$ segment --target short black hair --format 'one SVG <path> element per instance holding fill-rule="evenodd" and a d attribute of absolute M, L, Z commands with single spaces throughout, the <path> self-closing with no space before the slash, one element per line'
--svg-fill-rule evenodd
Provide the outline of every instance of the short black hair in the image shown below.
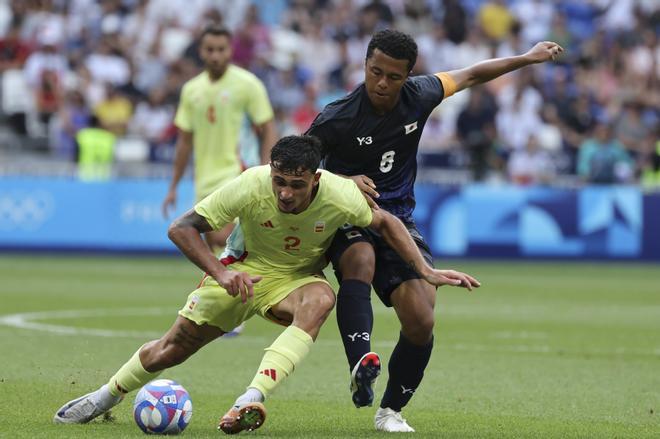
<path fill-rule="evenodd" d="M 207 35 L 220 36 L 224 36 L 231 40 L 232 38 L 232 33 L 226 28 L 222 26 L 216 25 L 210 25 L 205 28 L 200 36 L 199 41 L 201 42 L 203 38 Z"/>
<path fill-rule="evenodd" d="M 299 175 L 308 170 L 314 174 L 318 168 L 321 160 L 321 143 L 319 139 L 313 136 L 305 135 L 292 135 L 281 138 L 273 147 L 271 151 L 271 165 L 276 169 L 283 173 L 288 174 Z"/>
<path fill-rule="evenodd" d="M 414 39 L 408 34 L 395 30 L 389 29 L 385 29 L 374 34 L 369 43 L 365 60 L 370 58 L 373 54 L 374 50 L 378 49 L 389 56 L 396 59 L 406 59 L 408 62 L 408 71 L 411 71 L 415 64 L 418 53 L 418 48 Z"/>

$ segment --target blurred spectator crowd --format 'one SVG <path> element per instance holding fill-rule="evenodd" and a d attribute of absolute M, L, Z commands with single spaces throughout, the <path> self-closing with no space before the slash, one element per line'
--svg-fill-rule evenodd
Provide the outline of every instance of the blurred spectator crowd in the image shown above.
<path fill-rule="evenodd" d="M 548 183 L 564 178 L 597 183 L 639 182 L 660 187 L 660 0 L 393 0 L 387 1 L 345 0 L 0 0 L 0 142 L 7 143 L 16 138 L 35 141 L 50 156 L 67 162 L 76 160 L 76 133 L 94 122 L 116 136 L 118 159 L 170 163 L 177 131 L 172 122 L 182 84 L 203 68 L 197 54 L 197 38 L 207 24 L 223 24 L 233 32 L 234 63 L 253 71 L 267 85 L 280 135 L 304 132 L 323 106 L 353 89 L 363 80 L 363 67 L 367 44 L 374 31 L 390 26 L 412 34 L 418 43 L 420 53 L 413 74 L 432 73 L 462 68 L 486 59 L 524 53 L 540 40 L 553 40 L 564 46 L 565 52 L 556 62 L 533 66 L 453 96 L 439 106 L 428 121 L 421 140 L 420 163 L 425 167 L 468 170 L 472 180 L 507 179 L 520 184 Z M 245 145 L 253 142 L 246 128 Z"/>

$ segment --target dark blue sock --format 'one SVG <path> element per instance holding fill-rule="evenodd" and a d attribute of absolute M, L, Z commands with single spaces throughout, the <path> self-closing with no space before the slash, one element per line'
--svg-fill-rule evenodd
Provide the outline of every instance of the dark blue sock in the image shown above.
<path fill-rule="evenodd" d="M 349 279 L 341 281 L 337 298 L 336 311 L 337 321 L 342 340 L 351 371 L 360 358 L 371 350 L 370 339 L 373 326 L 373 315 L 370 298 L 371 292 L 370 285 L 361 281 Z"/>
<path fill-rule="evenodd" d="M 398 412 L 409 402 L 422 379 L 430 358 L 433 346 L 433 338 L 424 346 L 415 345 L 405 338 L 401 333 L 399 340 L 393 351 L 388 367 L 389 377 L 386 389 L 383 396 L 380 407 L 384 409 L 388 407 Z"/>

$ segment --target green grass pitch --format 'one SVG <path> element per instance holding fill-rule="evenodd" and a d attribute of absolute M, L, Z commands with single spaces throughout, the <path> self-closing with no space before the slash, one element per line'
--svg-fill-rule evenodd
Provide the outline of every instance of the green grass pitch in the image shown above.
<path fill-rule="evenodd" d="M 444 287 L 438 291 L 436 346 L 424 380 L 404 415 L 416 430 L 415 437 L 444 438 L 628 438 L 660 437 L 660 270 L 657 265 L 627 264 L 545 263 L 452 261 L 451 266 L 475 274 L 484 286 L 474 292 Z M 114 421 L 77 426 L 53 425 L 51 419 L 56 409 L 67 400 L 97 388 L 144 342 L 164 332 L 201 276 L 184 258 L 141 258 L 5 255 L 0 257 L 0 431 L 1 438 L 144 437 L 132 420 L 132 394 L 113 411 Z M 348 371 L 333 315 L 329 319 L 309 357 L 267 402 L 268 418 L 262 429 L 242 436 L 290 438 L 343 437 L 387 437 L 373 429 L 374 408 L 354 409 L 350 400 Z M 189 389 L 195 409 L 185 437 L 223 437 L 216 429 L 217 421 L 253 377 L 264 349 L 282 329 L 255 317 L 241 337 L 214 342 L 184 364 L 161 375 L 176 380 Z M 374 295 L 375 323 L 373 346 L 387 361 L 397 337 L 399 326 L 393 312 L 383 307 Z M 377 398 L 381 397 L 387 377 L 386 367 L 377 386 Z"/>

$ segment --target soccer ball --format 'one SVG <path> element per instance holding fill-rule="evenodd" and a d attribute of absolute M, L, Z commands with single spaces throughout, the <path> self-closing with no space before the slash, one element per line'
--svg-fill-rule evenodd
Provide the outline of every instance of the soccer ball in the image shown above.
<path fill-rule="evenodd" d="M 157 379 L 143 386 L 137 394 L 134 404 L 134 418 L 136 423 L 145 433 L 154 434 L 177 434 L 183 431 L 189 423 L 192 415 L 192 402 L 188 393 L 181 385 L 174 381 L 165 379 Z"/>

